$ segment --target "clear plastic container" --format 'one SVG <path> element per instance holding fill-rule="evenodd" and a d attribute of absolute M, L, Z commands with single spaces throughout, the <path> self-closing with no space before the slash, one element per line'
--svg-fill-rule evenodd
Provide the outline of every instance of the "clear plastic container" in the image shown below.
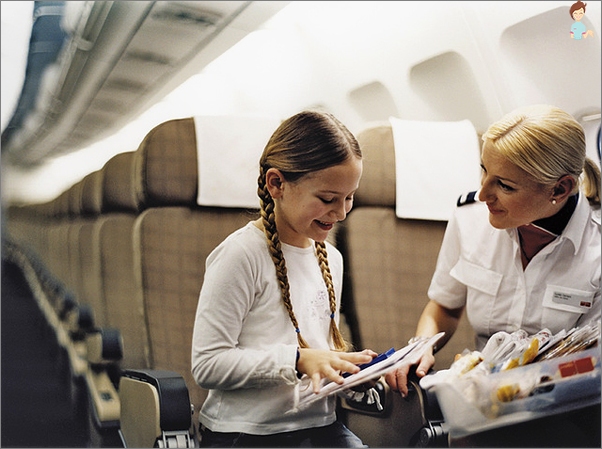
<path fill-rule="evenodd" d="M 433 387 L 449 430 L 450 436 L 457 437 L 573 410 L 600 403 L 601 393 L 600 358 L 600 345 L 580 352 L 496 373 L 461 377 L 452 381 L 437 383 Z"/>

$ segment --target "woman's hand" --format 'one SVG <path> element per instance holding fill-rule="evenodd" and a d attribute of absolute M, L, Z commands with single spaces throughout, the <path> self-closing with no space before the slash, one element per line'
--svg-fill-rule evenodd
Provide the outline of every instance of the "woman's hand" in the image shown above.
<path fill-rule="evenodd" d="M 402 397 L 406 397 L 408 393 L 408 376 L 410 369 L 413 365 L 412 365 L 406 363 L 401 365 L 395 370 L 390 372 L 385 375 L 385 380 L 392 389 L 401 393 Z M 428 347 L 416 364 L 416 375 L 420 378 L 425 376 L 434 364 L 435 360 L 432 349 L 432 347 Z"/>
<path fill-rule="evenodd" d="M 460 319 L 464 311 L 464 307 L 453 309 L 447 308 L 439 304 L 434 300 L 430 300 L 426 305 L 419 319 L 415 335 L 418 337 L 428 337 L 433 336 L 443 331 L 444 335 L 436 344 L 440 350 L 452 336 L 457 328 Z M 386 374 L 385 379 L 390 388 L 401 393 L 402 397 L 406 397 L 408 393 L 408 375 L 412 366 L 416 366 L 416 375 L 420 378 L 424 377 L 434 365 L 435 361 L 432 347 L 425 349 L 424 353 L 418 361 L 414 364 L 410 364 L 404 363 L 395 370 Z"/>
<path fill-rule="evenodd" d="M 299 359 L 297 362 L 297 370 L 302 373 L 310 377 L 312 384 L 314 393 L 319 393 L 321 380 L 326 378 L 338 384 L 342 384 L 344 380 L 342 373 L 347 372 L 354 374 L 360 371 L 358 365 L 371 362 L 370 361 L 379 354 L 371 350 L 367 349 L 360 352 L 341 352 L 329 350 L 306 348 L 301 348 L 299 351 Z"/>

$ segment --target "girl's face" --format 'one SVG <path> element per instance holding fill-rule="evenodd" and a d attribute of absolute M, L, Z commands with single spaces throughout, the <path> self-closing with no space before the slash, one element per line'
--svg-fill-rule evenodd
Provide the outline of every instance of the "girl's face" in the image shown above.
<path fill-rule="evenodd" d="M 585 13 L 582 7 L 579 9 L 574 11 L 573 14 L 573 19 L 577 21 L 580 21 L 583 17 Z"/>
<path fill-rule="evenodd" d="M 504 229 L 516 227 L 553 215 L 555 210 L 550 201 L 554 190 L 550 187 L 546 187 L 537 182 L 532 176 L 502 156 L 493 148 L 489 142 L 485 142 L 482 153 L 481 160 L 482 171 L 481 188 L 479 194 L 479 200 L 485 202 L 489 210 L 489 220 L 492 226 L 499 229 Z"/>
<path fill-rule="evenodd" d="M 324 169 L 303 177 L 295 182 L 288 182 L 284 180 L 276 193 L 272 192 L 275 202 L 276 223 L 280 239 L 284 243 L 299 247 L 308 247 L 311 243 L 309 239 L 320 242 L 325 240 L 336 222 L 344 220 L 352 207 L 354 194 L 358 187 L 362 172 L 363 165 L 361 159 L 353 157 L 341 164 Z"/>

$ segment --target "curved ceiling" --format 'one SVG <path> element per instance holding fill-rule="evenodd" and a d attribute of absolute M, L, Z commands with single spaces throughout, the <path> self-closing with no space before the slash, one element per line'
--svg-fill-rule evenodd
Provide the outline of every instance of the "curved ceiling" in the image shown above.
<path fill-rule="evenodd" d="M 248 34 L 285 6 L 289 2 L 213 1 L 92 1 L 49 2 L 35 2 L 34 14 L 25 81 L 15 112 L 2 134 L 2 155 L 10 164 L 24 168 L 34 167 L 52 157 L 79 149 L 108 135 L 127 123 Z"/>

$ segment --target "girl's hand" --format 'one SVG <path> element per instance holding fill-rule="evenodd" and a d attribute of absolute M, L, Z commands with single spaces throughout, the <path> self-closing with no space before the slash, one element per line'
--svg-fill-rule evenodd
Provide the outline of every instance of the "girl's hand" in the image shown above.
<path fill-rule="evenodd" d="M 297 363 L 297 370 L 300 372 L 309 376 L 312 383 L 314 393 L 318 393 L 320 390 L 321 379 L 326 378 L 339 384 L 343 383 L 344 379 L 341 373 L 348 372 L 353 374 L 360 371 L 358 365 L 370 362 L 378 354 L 372 350 L 366 349 L 360 352 L 340 352 L 329 350 L 306 348 L 301 348 L 299 351 L 299 359 Z"/>

